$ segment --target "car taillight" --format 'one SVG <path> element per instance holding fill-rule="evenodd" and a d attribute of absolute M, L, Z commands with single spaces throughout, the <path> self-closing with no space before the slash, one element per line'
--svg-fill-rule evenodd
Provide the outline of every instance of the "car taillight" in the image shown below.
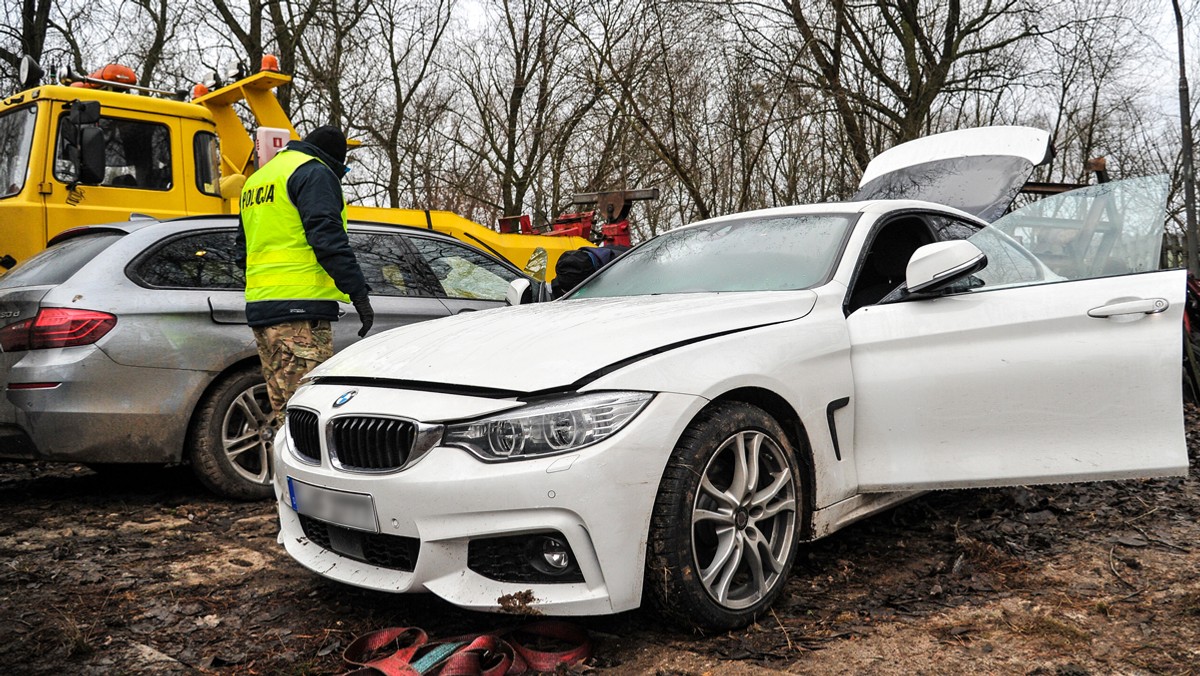
<path fill-rule="evenodd" d="M 30 319 L 3 327 L 0 331 L 0 349 L 6 352 L 87 345 L 96 342 L 115 326 L 117 319 L 114 315 L 95 311 L 64 308 L 49 308 L 40 310 L 36 316 Z"/>

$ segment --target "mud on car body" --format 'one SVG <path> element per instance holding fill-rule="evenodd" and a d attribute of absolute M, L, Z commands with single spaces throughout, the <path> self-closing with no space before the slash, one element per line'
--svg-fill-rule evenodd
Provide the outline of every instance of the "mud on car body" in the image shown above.
<path fill-rule="evenodd" d="M 253 336 L 245 323 L 244 276 L 235 239 L 236 217 L 195 217 L 161 222 L 148 219 L 70 230 L 56 237 L 48 248 L 0 277 L 0 384 L 6 396 L 0 400 L 0 458 L 84 463 L 101 471 L 124 471 L 128 465 L 190 462 L 201 480 L 218 493 L 237 498 L 262 498 L 271 495 L 269 451 L 274 432 Z M 349 237 L 371 286 L 377 326 L 383 329 L 503 305 L 509 282 L 524 276 L 509 264 L 438 233 L 415 228 L 352 223 Z M 335 324 L 335 349 L 354 343 L 359 324 L 352 315 Z"/>

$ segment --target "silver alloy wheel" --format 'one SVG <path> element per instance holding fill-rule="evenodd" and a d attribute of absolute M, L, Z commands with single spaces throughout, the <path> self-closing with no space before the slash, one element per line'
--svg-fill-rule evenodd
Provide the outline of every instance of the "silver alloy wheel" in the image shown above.
<path fill-rule="evenodd" d="M 222 447 L 230 466 L 240 477 L 259 485 L 269 484 L 272 476 L 270 459 L 275 429 L 274 419 L 265 383 L 260 383 L 242 392 L 232 403 L 225 413 L 222 424 Z"/>
<path fill-rule="evenodd" d="M 796 480 L 788 456 L 770 436 L 758 430 L 741 430 L 723 442 L 710 459 L 702 474 L 691 516 L 692 553 L 702 586 L 717 603 L 728 609 L 748 608 L 764 598 L 780 580 L 795 542 L 797 513 Z"/>

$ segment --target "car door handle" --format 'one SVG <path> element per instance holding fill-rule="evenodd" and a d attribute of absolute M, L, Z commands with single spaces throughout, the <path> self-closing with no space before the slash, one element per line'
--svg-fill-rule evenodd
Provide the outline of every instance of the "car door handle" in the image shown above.
<path fill-rule="evenodd" d="M 1169 306 L 1169 302 L 1162 298 L 1150 298 L 1148 299 L 1134 299 L 1115 302 L 1091 309 L 1087 313 L 1089 317 L 1098 318 L 1105 318 L 1122 315 L 1147 314 L 1156 314 L 1165 311 Z"/>

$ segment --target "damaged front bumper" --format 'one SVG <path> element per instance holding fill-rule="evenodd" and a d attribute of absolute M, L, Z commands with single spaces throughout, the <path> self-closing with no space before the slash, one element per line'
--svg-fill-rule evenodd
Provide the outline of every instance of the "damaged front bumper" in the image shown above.
<path fill-rule="evenodd" d="M 487 464 L 458 448 L 436 447 L 409 469 L 385 475 L 348 472 L 333 468 L 324 453 L 320 465 L 304 463 L 293 454 L 286 431 L 277 435 L 275 480 L 281 526 L 279 540 L 295 560 L 323 576 L 355 586 L 389 592 L 430 592 L 460 607 L 483 611 L 578 615 L 608 614 L 640 606 L 648 524 L 664 466 L 683 426 L 704 403 L 699 397 L 660 393 L 628 426 L 611 439 L 566 455 Z M 378 533 L 345 528 L 298 513 L 293 507 L 288 479 L 329 490 L 369 497 Z M 538 562 L 556 543 L 565 544 L 571 569 L 553 572 Z M 290 402 L 333 401 L 339 389 L 313 386 Z"/>

